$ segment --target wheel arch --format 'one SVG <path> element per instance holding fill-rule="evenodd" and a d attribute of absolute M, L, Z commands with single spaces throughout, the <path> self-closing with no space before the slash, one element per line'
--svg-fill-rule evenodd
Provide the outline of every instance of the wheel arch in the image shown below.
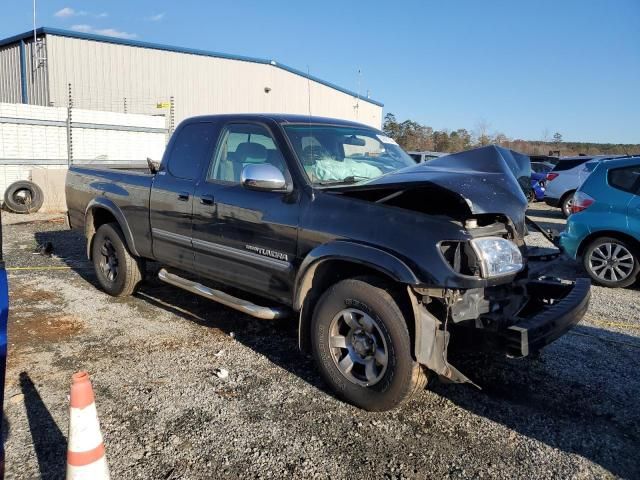
<path fill-rule="evenodd" d="M 562 206 L 567 198 L 574 195 L 576 193 L 577 189 L 572 189 L 568 190 L 560 197 L 559 202 L 559 207 L 562 208 Z"/>
<path fill-rule="evenodd" d="M 311 318 L 317 302 L 326 289 L 338 282 L 345 279 L 366 276 L 373 276 L 387 282 L 400 285 L 415 284 L 419 283 L 415 275 L 408 265 L 394 255 L 390 253 L 371 246 L 341 241 L 337 241 L 329 244 L 321 245 L 308 254 L 302 264 L 296 277 L 293 300 L 294 310 L 299 312 L 299 348 L 303 351 L 310 351 L 310 328 Z M 412 317 L 407 319 L 407 325 L 413 340 L 414 324 L 410 301 L 406 288 L 399 288 L 399 295 L 400 307 Z"/>
<path fill-rule="evenodd" d="M 85 220 L 84 224 L 85 236 L 87 240 L 87 257 L 91 259 L 92 242 L 98 228 L 102 225 L 108 223 L 117 223 L 123 234 L 128 248 L 133 255 L 139 256 L 135 246 L 133 236 L 123 213 L 115 203 L 107 198 L 101 197 L 91 199 L 85 211 Z"/>
<path fill-rule="evenodd" d="M 600 230 L 593 232 L 583 239 L 577 250 L 577 256 L 580 257 L 584 254 L 584 252 L 591 243 L 597 239 L 603 237 L 609 237 L 621 240 L 629 243 L 634 246 L 637 253 L 640 254 L 640 239 L 628 234 L 615 230 Z"/>

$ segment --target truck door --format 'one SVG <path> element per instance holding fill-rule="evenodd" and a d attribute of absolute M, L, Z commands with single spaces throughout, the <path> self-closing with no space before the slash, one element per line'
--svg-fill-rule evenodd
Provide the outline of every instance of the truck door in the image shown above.
<path fill-rule="evenodd" d="M 196 181 L 201 177 L 203 167 L 210 157 L 215 132 L 214 125 L 209 122 L 192 122 L 182 126 L 177 130 L 168 147 L 167 155 L 159 172 L 155 177 L 151 191 L 150 202 L 150 222 L 154 256 L 159 262 L 189 271 L 193 268 L 193 253 L 191 241 L 193 203 Z"/>
<path fill-rule="evenodd" d="M 292 265 L 296 255 L 299 202 L 295 194 L 250 190 L 241 185 L 242 168 L 250 164 L 268 163 L 279 169 L 290 183 L 291 177 L 283 154 L 283 150 L 267 125 L 258 123 L 229 123 L 222 129 L 218 145 L 206 174 L 205 180 L 198 185 L 194 199 L 193 240 L 196 271 L 208 278 L 286 302 L 290 302 L 293 279 Z"/>

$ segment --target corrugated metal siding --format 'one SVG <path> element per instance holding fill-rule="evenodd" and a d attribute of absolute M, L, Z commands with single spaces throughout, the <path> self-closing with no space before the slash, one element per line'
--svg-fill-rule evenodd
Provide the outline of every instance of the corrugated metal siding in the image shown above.
<path fill-rule="evenodd" d="M 22 102 L 20 70 L 20 45 L 17 43 L 0 48 L 0 102 L 17 103 Z"/>
<path fill-rule="evenodd" d="M 50 98 L 56 106 L 67 105 L 68 83 L 72 84 L 74 105 L 83 108 L 123 111 L 125 99 L 129 113 L 163 113 L 154 107 L 157 102 L 169 101 L 170 96 L 175 96 L 176 112 L 176 123 L 187 117 L 199 114 L 269 112 L 306 114 L 309 110 L 309 89 L 311 96 L 311 113 L 357 121 L 377 127 L 381 126 L 382 108 L 322 84 L 270 65 L 234 60 L 106 43 L 102 42 L 48 35 L 47 40 Z M 272 90 L 265 94 L 265 87 Z"/>
<path fill-rule="evenodd" d="M 39 65 L 34 62 L 34 44 L 33 39 L 25 41 L 25 59 L 27 63 L 27 88 L 29 104 L 35 105 L 48 106 L 47 65 L 46 61 Z M 42 53 L 46 54 L 46 37 L 38 37 L 45 42 Z"/>

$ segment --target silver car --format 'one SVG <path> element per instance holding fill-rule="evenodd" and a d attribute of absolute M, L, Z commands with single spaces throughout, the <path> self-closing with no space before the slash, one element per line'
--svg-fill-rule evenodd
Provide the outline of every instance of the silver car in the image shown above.
<path fill-rule="evenodd" d="M 561 158 L 553 169 L 547 174 L 546 181 L 546 188 L 544 201 L 549 205 L 561 209 L 564 216 L 567 217 L 571 214 L 571 207 L 574 193 L 586 179 L 599 161 L 613 157 L 601 155 L 599 156 L 585 156 L 567 157 Z"/>

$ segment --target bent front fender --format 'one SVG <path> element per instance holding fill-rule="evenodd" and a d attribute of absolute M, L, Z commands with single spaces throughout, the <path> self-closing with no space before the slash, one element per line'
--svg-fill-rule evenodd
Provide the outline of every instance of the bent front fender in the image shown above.
<path fill-rule="evenodd" d="M 443 377 L 454 383 L 474 383 L 448 362 L 447 353 L 447 349 L 450 337 L 450 333 L 442 326 L 442 322 L 439 320 L 428 311 L 425 305 L 418 297 L 409 285 L 407 288 L 414 315 L 415 325 L 415 341 L 414 348 L 416 361 Z"/>
<path fill-rule="evenodd" d="M 303 352 L 309 348 L 311 310 L 310 306 L 321 292 L 310 296 L 319 267 L 331 261 L 342 261 L 364 266 L 368 268 L 379 272 L 383 275 L 397 282 L 409 285 L 414 285 L 419 283 L 411 268 L 401 259 L 386 251 L 367 245 L 346 241 L 337 240 L 317 247 L 309 253 L 300 266 L 294 285 L 293 306 L 295 311 L 299 311 L 299 347 Z M 313 300 L 307 301 L 308 296 Z"/>
<path fill-rule="evenodd" d="M 334 260 L 340 260 L 355 263 L 369 267 L 400 283 L 417 285 L 419 281 L 411 269 L 403 260 L 388 252 L 368 245 L 347 241 L 337 240 L 317 247 L 310 252 L 302 262 L 295 280 L 294 299 L 293 305 L 295 310 L 300 309 L 308 292 L 312 286 L 314 276 L 318 266 L 327 261 Z"/>

